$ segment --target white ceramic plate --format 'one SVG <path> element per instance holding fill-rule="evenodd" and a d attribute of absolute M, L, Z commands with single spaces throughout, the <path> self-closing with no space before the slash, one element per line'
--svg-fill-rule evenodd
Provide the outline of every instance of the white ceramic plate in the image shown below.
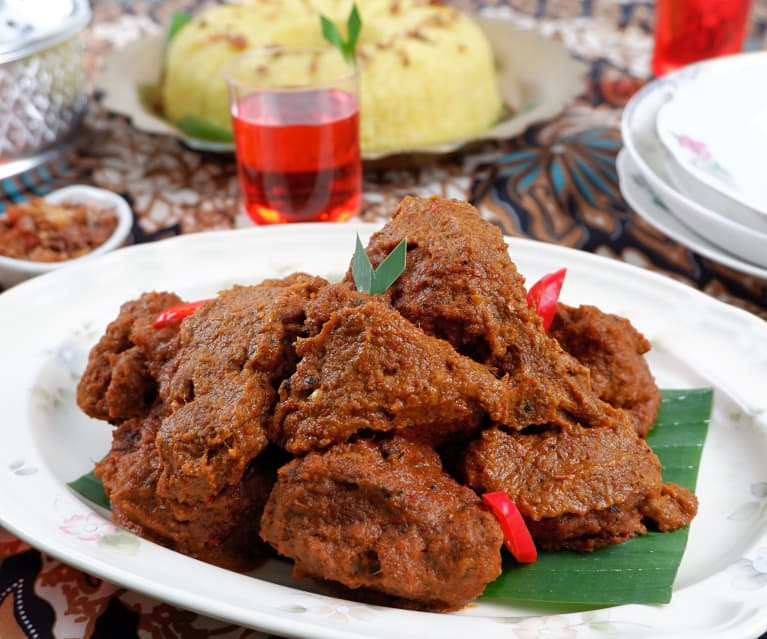
<path fill-rule="evenodd" d="M 767 454 L 767 393 L 767 323 L 672 280 L 607 258 L 530 241 L 509 239 L 511 255 L 530 282 L 564 264 L 569 269 L 563 297 L 569 303 L 592 303 L 629 316 L 654 344 L 651 365 L 661 386 L 683 388 L 711 385 L 715 388 L 714 411 L 702 459 L 698 489 L 700 512 L 691 527 L 689 542 L 669 605 L 659 606 L 630 605 L 594 610 L 523 607 L 481 601 L 456 614 L 433 614 L 370 606 L 330 598 L 311 591 L 311 584 L 291 582 L 289 564 L 273 560 L 251 577 L 215 568 L 121 531 L 68 490 L 64 483 L 87 471 L 109 448 L 110 432 L 106 424 L 84 417 L 75 405 L 74 390 L 89 350 L 123 302 L 148 289 L 173 290 L 188 299 L 204 297 L 235 282 L 248 283 L 297 270 L 338 277 L 348 267 L 357 231 L 364 241 L 373 229 L 368 225 L 319 224 L 204 233 L 118 250 L 77 266 L 37 278 L 0 295 L 0 339 L 3 418 L 0 422 L 0 524 L 45 552 L 104 579 L 202 613 L 285 636 L 319 639 L 376 639 L 574 637 L 592 639 L 608 637 L 754 637 L 767 628 L 767 473 L 763 465 Z"/>
<path fill-rule="evenodd" d="M 695 65 L 694 71 L 681 77 L 670 99 L 657 112 L 657 128 L 661 141 L 673 159 L 672 175 L 685 190 L 701 201 L 715 203 L 743 223 L 767 230 L 767 190 L 764 179 L 764 167 L 767 157 L 767 53 L 752 53 L 725 57 Z"/>
<path fill-rule="evenodd" d="M 0 286 L 9 287 L 32 277 L 68 266 L 79 261 L 92 258 L 121 246 L 130 232 L 133 224 L 133 215 L 130 207 L 124 198 L 112 191 L 88 185 L 71 185 L 51 192 L 43 197 L 52 203 L 71 202 L 92 203 L 99 207 L 112 208 L 117 216 L 117 225 L 111 236 L 103 243 L 87 254 L 73 259 L 57 262 L 45 262 L 17 259 L 0 255 Z"/>
<path fill-rule="evenodd" d="M 632 97 L 622 113 L 621 130 L 625 150 L 634 166 L 642 175 L 648 186 L 667 206 L 670 212 L 690 230 L 675 234 L 675 239 L 694 249 L 687 238 L 692 238 L 699 245 L 695 238 L 706 237 L 705 244 L 710 245 L 703 254 L 716 259 L 709 249 L 713 248 L 714 254 L 729 254 L 745 268 L 735 267 L 750 273 L 753 265 L 762 271 L 767 265 L 767 229 L 761 230 L 744 225 L 728 216 L 713 200 L 700 203 L 678 189 L 669 175 L 669 157 L 662 144 L 656 129 L 656 120 L 659 112 L 668 101 L 673 98 L 679 86 L 684 86 L 697 72 L 695 64 L 651 82 Z"/>
<path fill-rule="evenodd" d="M 477 22 L 482 27 L 491 43 L 496 61 L 499 89 L 503 100 L 514 108 L 514 112 L 484 133 L 471 139 L 427 148 L 404 148 L 380 153 L 363 150 L 364 160 L 377 160 L 389 156 L 419 154 L 442 154 L 454 151 L 469 143 L 495 139 L 507 139 L 523 132 L 528 126 L 554 117 L 576 96 L 584 90 L 583 78 L 586 72 L 586 65 L 574 59 L 563 44 L 546 38 L 536 31 L 521 29 L 504 19 L 478 17 Z M 234 145 L 191 138 L 172 124 L 144 107 L 136 87 L 143 85 L 157 85 L 162 71 L 164 39 L 162 35 L 144 37 L 129 44 L 109 57 L 97 82 L 99 89 L 104 92 L 103 103 L 106 109 L 128 116 L 135 127 L 148 132 L 175 136 L 193 148 L 214 152 L 231 152 Z"/>
<path fill-rule="evenodd" d="M 762 279 L 767 280 L 767 269 L 742 260 L 737 256 L 723 250 L 700 235 L 681 222 L 670 200 L 658 194 L 653 188 L 646 177 L 636 165 L 624 149 L 618 155 L 616 165 L 621 193 L 629 204 L 642 218 L 674 240 L 703 256 L 742 272 Z"/>

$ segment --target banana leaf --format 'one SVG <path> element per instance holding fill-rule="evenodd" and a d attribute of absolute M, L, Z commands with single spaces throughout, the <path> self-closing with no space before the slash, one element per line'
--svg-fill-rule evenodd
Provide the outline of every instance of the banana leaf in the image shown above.
<path fill-rule="evenodd" d="M 482 598 L 518 603 L 574 604 L 584 606 L 600 606 L 632 603 L 643 604 L 661 604 L 670 602 L 674 581 L 688 540 L 688 527 L 669 533 L 650 532 L 619 545 L 601 548 L 591 553 L 581 553 L 566 551 L 540 553 L 537 562 L 520 566 L 507 555 L 502 575 L 486 588 Z M 694 490 L 712 406 L 712 389 L 691 390 L 664 390 L 658 418 L 646 440 L 662 462 L 664 481 L 674 482 Z"/>

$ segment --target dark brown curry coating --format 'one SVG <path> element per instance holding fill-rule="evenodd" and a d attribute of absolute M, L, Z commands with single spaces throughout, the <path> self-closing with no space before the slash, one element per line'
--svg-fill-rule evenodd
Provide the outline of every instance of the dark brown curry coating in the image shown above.
<path fill-rule="evenodd" d="M 505 324 L 518 307 L 526 309 L 524 279 L 509 258 L 508 249 L 499 230 L 481 218 L 477 210 L 468 203 L 436 197 L 428 198 L 407 197 L 402 200 L 390 221 L 370 239 L 366 251 L 373 265 L 378 266 L 403 238 L 407 238 L 407 268 L 389 289 L 392 305 L 406 317 L 429 334 L 447 340 L 459 350 L 490 366 L 500 369 L 507 355 L 509 341 Z M 524 321 L 533 321 L 534 315 L 524 312 Z M 346 280 L 352 280 L 350 270 Z"/>
<path fill-rule="evenodd" d="M 595 393 L 604 401 L 629 413 L 639 435 L 644 437 L 652 427 L 660 405 L 661 395 L 644 356 L 652 347 L 644 336 L 635 329 L 629 320 L 612 314 L 605 313 L 593 306 L 583 305 L 576 308 L 560 303 L 549 331 L 563 348 L 590 369 L 592 385 Z"/>
<path fill-rule="evenodd" d="M 222 491 L 239 484 L 247 467 L 267 444 L 266 430 L 276 401 L 276 386 L 283 377 L 291 373 L 296 359 L 293 348 L 294 340 L 304 332 L 303 323 L 306 303 L 326 281 L 320 278 L 296 274 L 281 280 L 267 280 L 256 286 L 236 286 L 221 293 L 182 322 L 179 334 L 179 347 L 161 383 L 160 397 L 168 405 L 168 413 L 157 433 L 157 447 L 160 458 L 159 495 L 185 505 L 206 504 Z"/>
<path fill-rule="evenodd" d="M 95 472 L 111 501 L 113 519 L 117 524 L 144 537 L 199 559 L 237 570 L 246 570 L 255 566 L 262 557 L 264 549 L 258 533 L 258 521 L 276 475 L 276 468 L 269 460 L 250 466 L 242 482 L 216 496 L 205 508 L 183 514 L 172 508 L 157 496 L 157 481 L 159 474 L 159 461 L 155 444 L 156 434 L 162 419 L 162 407 L 158 404 L 145 416 L 123 421 L 114 431 L 111 451 L 105 459 L 97 464 Z"/>
<path fill-rule="evenodd" d="M 315 297 L 307 304 L 305 324 L 309 336 L 317 335 L 325 324 L 334 313 L 344 308 L 357 307 L 369 301 L 376 301 L 388 305 L 388 295 L 373 295 L 357 290 L 353 283 L 345 280 L 328 285 L 320 290 Z"/>
<path fill-rule="evenodd" d="M 610 429 L 574 426 L 529 433 L 493 428 L 483 431 L 481 437 L 468 446 L 463 459 L 462 471 L 467 485 L 479 492 L 503 490 L 515 503 L 528 521 L 536 543 L 541 549 L 560 549 L 591 550 L 601 545 L 619 543 L 646 530 L 641 521 L 645 518 L 654 518 L 661 509 L 657 499 L 662 494 L 679 503 L 679 511 L 691 513 L 687 519 L 658 515 L 668 530 L 689 523 L 693 515 L 687 504 L 691 495 L 686 489 L 671 491 L 663 487 L 660 461 L 642 438 L 637 435 L 630 423 Z M 654 509 L 642 506 L 649 500 L 659 505 Z"/>
<path fill-rule="evenodd" d="M 395 598 L 395 604 L 434 610 L 458 609 L 479 595 L 488 583 L 500 575 L 502 534 L 494 517 L 484 509 L 479 498 L 469 489 L 459 484 L 443 471 L 437 453 L 425 446 L 396 437 L 378 443 L 363 439 L 297 458 L 282 468 L 263 515 L 261 534 L 278 552 L 295 560 L 295 576 L 308 576 L 338 582 L 352 589 L 365 588 L 383 592 Z"/>
<path fill-rule="evenodd" d="M 464 474 L 468 485 L 479 491 L 503 490 L 516 504 L 524 516 L 536 521 L 548 517 L 556 517 L 566 513 L 581 515 L 625 502 L 633 496 L 653 494 L 660 491 L 662 484 L 660 462 L 648 445 L 630 428 L 600 429 L 575 426 L 529 433 L 493 428 L 483 431 L 480 438 L 468 446 L 464 459 Z"/>
<path fill-rule="evenodd" d="M 524 279 L 510 259 L 507 246 L 499 230 L 481 217 L 476 209 L 467 203 L 434 197 L 429 199 L 405 197 L 387 226 L 371 237 L 367 250 L 372 265 L 378 265 L 403 238 L 408 238 L 407 268 L 389 290 L 392 305 L 405 317 L 431 335 L 447 340 L 459 351 L 491 368 L 499 378 L 507 375 L 511 390 L 509 425 L 518 428 L 533 424 L 580 422 L 592 426 L 608 426 L 628 419 L 625 415 L 602 402 L 592 392 L 588 370 L 559 346 L 543 329 L 541 320 L 527 305 Z"/>
<path fill-rule="evenodd" d="M 396 431 L 406 437 L 431 444 L 443 442 L 460 433 L 466 433 L 477 427 L 487 415 L 496 423 L 504 420 L 508 386 L 494 377 L 486 368 L 456 352 L 448 343 L 428 336 L 390 307 L 372 299 L 356 307 L 343 308 L 333 313 L 318 335 L 298 341 L 296 349 L 301 359 L 294 374 L 280 388 L 280 401 L 276 408 L 271 438 L 292 453 L 297 454 L 343 442 L 359 431 Z"/>
<path fill-rule="evenodd" d="M 175 348 L 177 326 L 173 325 L 158 329 L 152 328 L 151 323 L 163 309 L 181 303 L 181 298 L 172 293 L 149 292 L 123 304 L 116 319 L 109 324 L 104 334 L 90 352 L 87 366 L 78 384 L 77 403 L 88 416 L 116 423 L 123 419 L 146 415 L 157 394 L 157 374 Z"/>
<path fill-rule="evenodd" d="M 119 524 L 150 539 L 169 538 L 171 533 L 165 533 L 175 522 L 168 511 L 160 508 L 156 499 L 156 484 L 158 463 L 155 445 L 156 433 L 162 418 L 162 406 L 158 405 L 147 415 L 126 420 L 114 429 L 111 450 L 104 459 L 96 464 L 95 475 L 101 480 L 107 495 L 111 501 L 113 518 Z"/>
<path fill-rule="evenodd" d="M 304 305 L 326 281 L 298 273 L 282 280 L 268 280 L 255 287 L 235 287 L 223 292 L 173 328 L 174 348 L 156 338 L 163 332 L 142 321 L 134 321 L 129 330 L 134 350 L 147 349 L 145 370 L 160 381 L 156 402 L 148 415 L 124 421 L 114 433 L 112 451 L 97 471 L 113 504 L 115 520 L 138 533 L 203 560 L 237 569 L 249 568 L 262 545 L 258 532 L 260 516 L 277 469 L 264 458 L 265 428 L 276 399 L 275 385 L 292 370 L 296 359 L 292 345 L 297 335 L 303 333 Z"/>
<path fill-rule="evenodd" d="M 589 552 L 604 546 L 623 543 L 632 537 L 645 534 L 647 529 L 643 522 L 643 514 L 637 506 L 636 499 L 626 503 L 601 510 L 590 511 L 584 515 L 564 514 L 558 517 L 546 518 L 539 521 L 527 520 L 527 525 L 538 549 L 544 551 L 568 550 L 582 552 Z"/>

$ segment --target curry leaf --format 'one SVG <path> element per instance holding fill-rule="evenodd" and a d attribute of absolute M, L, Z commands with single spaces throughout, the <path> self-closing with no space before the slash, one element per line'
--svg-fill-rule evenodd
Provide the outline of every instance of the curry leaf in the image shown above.
<path fill-rule="evenodd" d="M 650 532 L 619 545 L 604 547 L 590 553 L 561 552 L 541 552 L 535 564 L 520 565 L 508 560 L 501 576 L 486 588 L 483 597 L 512 602 L 537 602 L 602 606 L 633 603 L 660 604 L 670 601 L 673 583 L 687 543 L 688 531 L 687 527 L 669 533 Z M 662 403 L 656 423 L 646 439 L 663 464 L 663 479 L 694 489 L 711 411 L 712 389 L 693 390 L 664 390 Z"/>
<path fill-rule="evenodd" d="M 104 490 L 102 482 L 96 477 L 93 471 L 92 471 L 67 484 L 76 492 L 90 501 L 106 509 L 110 509 L 110 502 Z"/>
<path fill-rule="evenodd" d="M 166 31 L 166 45 L 171 43 L 180 30 L 192 20 L 192 16 L 184 12 L 177 11 L 172 14 L 170 22 Z"/>
<path fill-rule="evenodd" d="M 372 294 L 380 294 L 385 292 L 397 279 L 404 272 L 406 265 L 407 240 L 403 238 L 397 245 L 378 266 L 373 273 L 373 280 L 371 290 Z"/>
<path fill-rule="evenodd" d="M 320 15 L 323 38 L 338 49 L 346 60 L 346 55 L 344 49 L 344 42 L 342 37 L 335 24 L 324 15 Z"/>
<path fill-rule="evenodd" d="M 362 26 L 362 22 L 356 4 L 354 4 L 347 22 L 347 38 L 348 36 L 347 46 L 351 56 L 352 62 L 356 64 L 356 48 L 359 36 Z"/>
<path fill-rule="evenodd" d="M 320 15 L 321 26 L 323 38 L 339 50 L 345 61 L 349 64 L 356 65 L 356 47 L 362 25 L 362 21 L 355 3 L 347 20 L 347 39 L 344 40 L 335 24 L 329 19 L 323 15 Z"/>
<path fill-rule="evenodd" d="M 377 269 L 373 267 L 357 234 L 355 250 L 352 266 L 352 275 L 358 290 L 372 294 L 382 294 L 392 285 L 406 268 L 407 238 L 403 238 L 379 265 Z"/>
<path fill-rule="evenodd" d="M 352 266 L 352 273 L 355 284 L 358 290 L 369 293 L 372 292 L 373 272 L 373 268 L 365 251 L 358 234 L 357 233 L 356 240 L 355 251 Z"/>
<path fill-rule="evenodd" d="M 230 131 L 202 117 L 191 115 L 185 115 L 178 124 L 179 128 L 190 137 L 219 142 L 233 142 L 233 136 Z"/>

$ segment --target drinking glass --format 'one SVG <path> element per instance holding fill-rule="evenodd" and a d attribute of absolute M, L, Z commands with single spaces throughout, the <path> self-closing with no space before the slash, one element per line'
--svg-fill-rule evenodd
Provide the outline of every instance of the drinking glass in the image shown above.
<path fill-rule="evenodd" d="M 232 59 L 224 69 L 229 94 L 238 169 L 244 206 L 250 218 L 258 224 L 317 221 L 344 221 L 357 214 L 361 203 L 362 168 L 359 141 L 359 71 L 345 62 L 337 50 L 330 48 L 305 49 L 276 47 L 246 52 Z"/>
<path fill-rule="evenodd" d="M 656 0 L 655 41 L 652 64 L 653 75 L 659 76 L 688 64 L 708 58 L 740 52 L 743 46 L 751 4 L 751 0 Z"/>

